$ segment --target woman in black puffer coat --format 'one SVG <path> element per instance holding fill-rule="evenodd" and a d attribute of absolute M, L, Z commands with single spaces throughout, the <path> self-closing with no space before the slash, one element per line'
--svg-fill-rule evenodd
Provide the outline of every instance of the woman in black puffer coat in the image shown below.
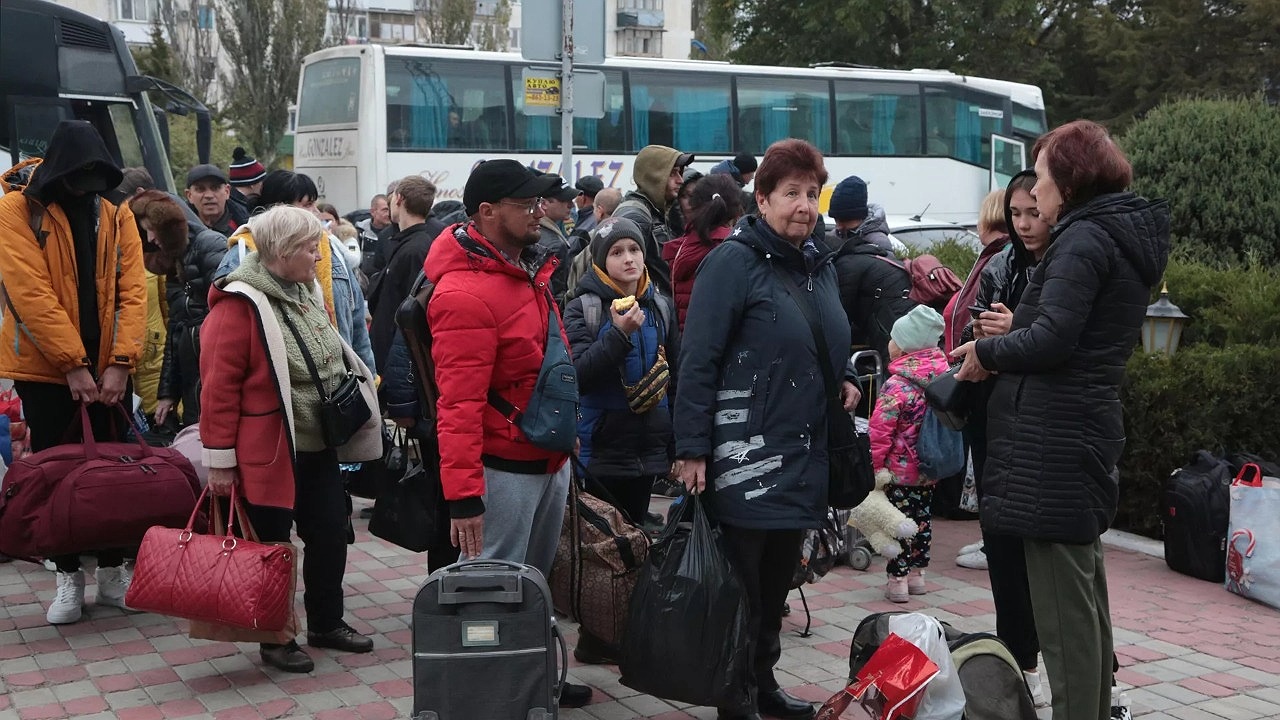
<path fill-rule="evenodd" d="M 1037 181 L 1033 192 L 1040 215 L 1053 225 L 1051 246 L 1030 278 L 1007 335 L 981 339 L 957 348 L 954 355 L 965 360 L 959 378 L 979 381 L 998 372 L 989 407 L 989 438 L 981 513 L 983 528 L 1024 538 L 1027 570 L 1037 628 L 1051 688 L 1071 690 L 1053 693 L 1054 720 L 1098 720 L 1109 716 L 1113 645 L 1101 535 L 1111 524 L 1118 504 L 1118 463 L 1125 441 L 1119 392 L 1127 361 L 1138 342 L 1150 293 L 1163 274 L 1169 254 L 1169 213 L 1164 201 L 1152 202 L 1125 191 L 1132 179 L 1131 165 L 1103 128 L 1090 121 L 1075 121 L 1042 136 L 1033 149 Z"/>
<path fill-rule="evenodd" d="M 199 330 L 208 312 L 208 292 L 217 269 L 227 249 L 226 237 L 204 226 L 185 204 L 160 191 L 151 190 L 141 193 L 130 201 L 140 224 L 158 250 L 148 255 L 148 270 L 164 278 L 168 317 L 168 332 L 158 390 L 155 417 L 157 424 L 163 424 L 178 403 L 182 404 L 181 425 L 190 425 L 199 421 Z"/>

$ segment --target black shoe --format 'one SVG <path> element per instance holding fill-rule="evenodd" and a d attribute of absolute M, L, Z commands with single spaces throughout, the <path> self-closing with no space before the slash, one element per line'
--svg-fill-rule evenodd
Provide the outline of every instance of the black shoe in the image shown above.
<path fill-rule="evenodd" d="M 366 653 L 373 650 L 373 642 L 371 638 L 361 635 L 345 623 L 341 623 L 337 629 L 321 633 L 307 632 L 307 641 L 310 646 L 326 648 L 355 653 Z"/>
<path fill-rule="evenodd" d="M 265 663 L 282 671 L 293 673 L 311 673 L 314 669 L 314 663 L 307 653 L 300 648 L 295 640 L 285 644 L 270 644 L 264 643 L 260 645 L 260 656 Z"/>
<path fill-rule="evenodd" d="M 582 685 L 566 682 L 561 689 L 559 700 L 559 707 L 564 708 L 578 708 L 587 704 L 590 700 L 592 696 L 592 689 L 586 685 Z"/>
<path fill-rule="evenodd" d="M 784 601 L 782 609 L 782 616 L 785 617 L 789 616 L 791 613 L 791 609 L 790 604 Z"/>
<path fill-rule="evenodd" d="M 769 692 L 760 691 L 757 703 L 761 714 L 782 720 L 810 720 L 816 717 L 816 710 L 811 703 L 794 698 L 780 688 Z"/>

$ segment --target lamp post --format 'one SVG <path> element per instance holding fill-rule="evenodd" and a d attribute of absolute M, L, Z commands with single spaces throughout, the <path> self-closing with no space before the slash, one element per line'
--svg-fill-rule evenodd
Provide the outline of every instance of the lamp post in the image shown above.
<path fill-rule="evenodd" d="M 1146 353 L 1162 353 L 1168 355 L 1174 354 L 1178 347 L 1182 330 L 1189 317 L 1170 301 L 1167 282 L 1162 288 L 1159 298 L 1156 302 L 1148 306 L 1142 330 L 1143 347 Z"/>

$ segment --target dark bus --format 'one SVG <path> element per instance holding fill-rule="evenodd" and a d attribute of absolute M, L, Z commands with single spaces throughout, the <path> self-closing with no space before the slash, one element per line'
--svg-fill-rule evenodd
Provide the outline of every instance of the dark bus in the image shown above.
<path fill-rule="evenodd" d="M 195 111 L 198 120 L 197 141 L 200 162 L 208 162 L 210 138 L 209 110 L 184 90 L 164 81 L 139 74 L 121 31 L 104 21 L 44 0 L 3 0 L 0 11 L 0 153 L 6 154 L 10 166 L 30 157 L 42 156 L 57 124 L 63 119 L 80 119 L 94 124 L 121 167 L 144 166 L 161 189 L 175 190 L 167 157 L 167 112 L 182 114 Z M 149 94 L 162 106 L 154 106 Z"/>

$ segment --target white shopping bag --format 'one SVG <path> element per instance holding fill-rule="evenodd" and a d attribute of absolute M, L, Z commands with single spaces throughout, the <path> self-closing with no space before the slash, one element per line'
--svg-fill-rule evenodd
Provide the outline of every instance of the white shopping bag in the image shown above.
<path fill-rule="evenodd" d="M 1264 477 L 1258 465 L 1250 463 L 1243 467 L 1230 488 L 1230 521 L 1226 565 L 1226 590 L 1280 609 L 1280 478 Z"/>

